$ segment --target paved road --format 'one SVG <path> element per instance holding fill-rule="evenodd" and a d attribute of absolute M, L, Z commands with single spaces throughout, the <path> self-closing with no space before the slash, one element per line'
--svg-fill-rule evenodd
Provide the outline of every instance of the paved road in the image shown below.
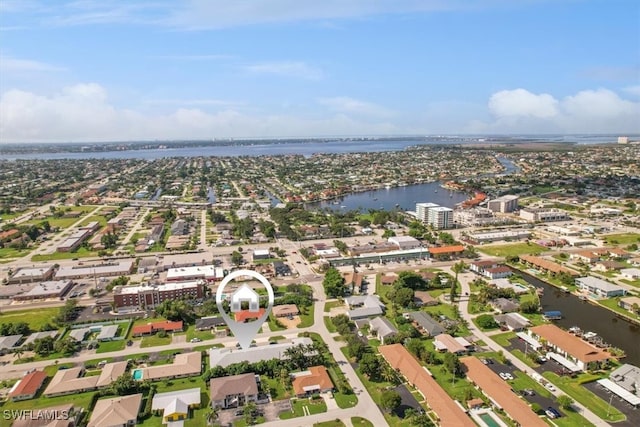
<path fill-rule="evenodd" d="M 459 302 L 459 307 L 461 315 L 468 323 L 469 329 L 475 337 L 483 341 L 494 351 L 502 351 L 513 366 L 530 376 L 535 371 L 529 367 L 523 362 L 514 356 L 494 341 L 493 341 L 489 335 L 478 329 L 472 321 L 473 316 L 468 313 L 468 298 L 462 297 Z M 574 406 L 579 410 L 577 411 L 590 422 L 599 427 L 604 426 L 611 426 L 581 404 L 575 401 Z M 462 273 L 458 276 L 462 289 L 462 296 L 466 293 L 471 293 L 470 288 L 470 284 L 476 276 L 472 273 Z M 557 389 L 551 393 L 557 397 L 565 394 Z"/>

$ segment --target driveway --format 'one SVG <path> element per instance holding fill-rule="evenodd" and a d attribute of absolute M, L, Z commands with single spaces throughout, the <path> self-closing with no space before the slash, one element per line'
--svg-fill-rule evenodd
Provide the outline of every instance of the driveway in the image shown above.
<path fill-rule="evenodd" d="M 401 397 L 401 403 L 399 407 L 393 412 L 401 418 L 404 418 L 405 414 L 405 411 L 412 408 L 417 411 L 424 411 L 420 404 L 414 396 L 403 383 L 394 389 Z"/>

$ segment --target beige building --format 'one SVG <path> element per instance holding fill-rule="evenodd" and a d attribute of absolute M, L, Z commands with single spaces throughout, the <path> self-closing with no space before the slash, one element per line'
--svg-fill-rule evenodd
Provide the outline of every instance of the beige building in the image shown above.
<path fill-rule="evenodd" d="M 98 400 L 96 403 L 89 421 L 86 427 L 110 427 L 117 426 L 128 427 L 136 424 L 142 400 L 142 393 L 132 395 L 122 396 L 114 398 Z"/>

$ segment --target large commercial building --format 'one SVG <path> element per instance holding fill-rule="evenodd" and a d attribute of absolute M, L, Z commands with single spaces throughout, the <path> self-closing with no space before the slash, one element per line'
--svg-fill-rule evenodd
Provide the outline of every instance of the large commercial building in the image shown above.
<path fill-rule="evenodd" d="M 204 281 L 198 279 L 197 281 L 179 282 L 174 282 L 157 285 L 126 286 L 122 287 L 118 286 L 114 288 L 114 304 L 117 309 L 128 308 L 138 310 L 152 309 L 166 300 L 189 298 L 197 299 L 204 297 Z"/>
<path fill-rule="evenodd" d="M 520 217 L 528 221 L 537 222 L 542 222 L 565 221 L 571 219 L 567 213 L 563 211 L 558 209 L 536 208 L 524 208 L 520 210 Z"/>
<path fill-rule="evenodd" d="M 437 229 L 444 229 L 451 228 L 453 223 L 453 210 L 449 208 L 438 205 L 434 203 L 416 203 L 416 215 L 419 220 L 428 224 Z"/>
<path fill-rule="evenodd" d="M 487 205 L 488 209 L 494 212 L 509 213 L 517 210 L 518 206 L 518 196 L 514 195 L 505 195 L 489 201 Z"/>
<path fill-rule="evenodd" d="M 49 280 L 53 277 L 54 271 L 54 265 L 48 265 L 42 267 L 24 268 L 20 268 L 12 275 L 8 279 L 8 284 L 16 284 L 31 283 L 45 281 Z"/>
<path fill-rule="evenodd" d="M 38 299 L 56 298 L 64 296 L 74 283 L 70 280 L 60 280 L 56 281 L 46 281 L 36 285 L 30 291 L 20 294 L 14 296 L 13 299 L 17 301 L 33 300 Z"/>
<path fill-rule="evenodd" d="M 197 266 L 174 268 L 169 268 L 167 271 L 166 281 L 171 281 L 204 280 L 210 282 L 220 280 L 224 277 L 224 269 L 209 265 L 207 266 Z"/>
<path fill-rule="evenodd" d="M 95 277 L 111 277 L 131 274 L 133 271 L 134 261 L 123 261 L 116 263 L 66 267 L 62 265 L 55 274 L 55 278 L 59 280 L 70 279 L 92 278 Z"/>

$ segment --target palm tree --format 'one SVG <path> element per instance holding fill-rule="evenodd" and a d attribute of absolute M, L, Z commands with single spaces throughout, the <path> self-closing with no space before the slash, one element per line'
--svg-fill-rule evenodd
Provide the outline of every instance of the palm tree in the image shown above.
<path fill-rule="evenodd" d="M 24 354 L 24 350 L 23 352 L 22 348 L 17 348 L 13 350 L 13 354 L 15 358 L 16 357 L 20 360 L 22 355 Z"/>
<path fill-rule="evenodd" d="M 212 426 L 214 425 L 216 420 L 217 420 L 219 408 L 218 407 L 214 407 L 210 409 L 209 409 L 206 414 L 206 421 L 208 426 Z"/>

